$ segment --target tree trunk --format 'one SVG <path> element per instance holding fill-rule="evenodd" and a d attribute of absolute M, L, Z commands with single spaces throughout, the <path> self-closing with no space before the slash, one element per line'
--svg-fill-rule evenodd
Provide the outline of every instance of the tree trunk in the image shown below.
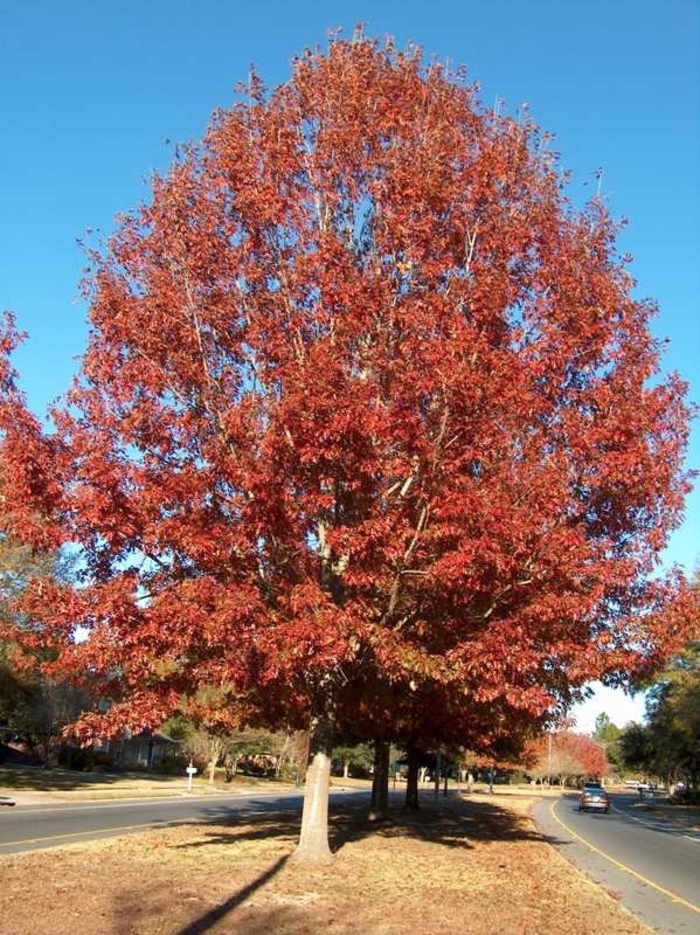
<path fill-rule="evenodd" d="M 383 821 L 387 819 L 389 810 L 388 802 L 389 769 L 390 761 L 390 745 L 387 741 L 376 740 L 374 750 L 374 762 L 371 805 L 369 817 L 369 821 Z"/>
<path fill-rule="evenodd" d="M 312 721 L 312 759 L 307 769 L 301 829 L 300 840 L 293 857 L 295 862 L 324 862 L 332 858 L 328 837 L 328 811 L 333 731 L 332 719 L 326 715 L 321 715 Z"/>
<path fill-rule="evenodd" d="M 406 790 L 405 809 L 414 811 L 419 809 L 418 792 L 418 779 L 419 771 L 418 752 L 413 744 L 409 744 L 407 751 L 408 762 L 407 765 L 407 783 Z"/>
<path fill-rule="evenodd" d="M 288 748 L 290 744 L 290 733 L 286 731 L 283 747 L 278 757 L 275 769 L 275 778 L 279 779 L 281 774 L 282 767 L 284 763 Z"/>
<path fill-rule="evenodd" d="M 46 768 L 56 768 L 58 764 L 58 740 L 53 735 L 49 734 L 46 743 L 46 752 L 44 766 Z"/>

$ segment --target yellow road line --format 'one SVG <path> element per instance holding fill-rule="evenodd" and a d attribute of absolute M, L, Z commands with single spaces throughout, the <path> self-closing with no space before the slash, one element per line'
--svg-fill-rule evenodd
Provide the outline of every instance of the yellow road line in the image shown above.
<path fill-rule="evenodd" d="M 32 838 L 21 839 L 14 841 L 0 843 L 0 850 L 5 847 L 9 847 L 24 844 L 36 844 L 47 841 L 54 841 L 62 839 L 71 838 L 87 835 L 97 835 L 108 834 L 111 832 L 136 830 L 142 828 L 156 828 L 152 823 L 143 823 L 134 825 L 122 826 L 118 826 L 111 828 L 97 829 L 54 835 Z"/>
<path fill-rule="evenodd" d="M 667 889 L 655 883 L 585 840 L 559 818 L 554 811 L 555 802 L 551 804 L 550 809 L 551 816 L 572 836 L 593 852 L 607 860 L 619 869 L 625 872 L 671 899 L 672 901 L 680 904 L 694 912 L 700 914 L 700 908 Z"/>

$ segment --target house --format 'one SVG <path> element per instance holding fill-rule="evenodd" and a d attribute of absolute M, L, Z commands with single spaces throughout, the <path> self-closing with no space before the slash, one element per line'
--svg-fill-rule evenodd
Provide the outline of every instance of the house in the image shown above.
<path fill-rule="evenodd" d="M 102 740 L 95 743 L 94 747 L 95 753 L 100 753 L 100 758 L 109 757 L 114 767 L 121 769 L 159 769 L 170 759 L 176 757 L 181 748 L 179 743 L 164 733 L 156 731 L 145 730 L 135 735 L 127 734 L 121 737 L 110 740 Z"/>

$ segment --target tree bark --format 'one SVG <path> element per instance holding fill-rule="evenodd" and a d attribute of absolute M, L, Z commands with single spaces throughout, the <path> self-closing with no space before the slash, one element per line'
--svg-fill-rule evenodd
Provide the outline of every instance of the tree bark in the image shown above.
<path fill-rule="evenodd" d="M 388 742 L 381 740 L 376 740 L 374 750 L 374 762 L 371 805 L 369 816 L 369 821 L 383 821 L 388 818 L 389 810 L 388 799 L 390 746 Z"/>
<path fill-rule="evenodd" d="M 312 737 L 311 748 L 313 752 L 311 761 L 307 769 L 301 829 L 300 840 L 293 857 L 294 862 L 315 863 L 329 861 L 332 857 L 328 837 L 328 811 L 333 731 L 332 719 L 325 714 L 314 719 L 312 723 Z"/>
<path fill-rule="evenodd" d="M 414 811 L 419 810 L 418 791 L 418 777 L 419 771 L 418 752 L 413 744 L 409 744 L 407 751 L 408 762 L 407 767 L 407 781 L 405 805 L 405 809 Z"/>

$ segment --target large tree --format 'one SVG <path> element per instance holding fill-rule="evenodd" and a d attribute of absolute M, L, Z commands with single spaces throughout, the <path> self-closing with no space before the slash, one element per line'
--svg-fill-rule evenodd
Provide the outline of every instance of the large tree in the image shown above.
<path fill-rule="evenodd" d="M 615 249 L 616 228 L 599 198 L 579 212 L 565 199 L 563 175 L 532 122 L 485 111 L 460 73 L 358 36 L 296 59 L 290 81 L 269 93 L 253 73 L 237 104 L 216 115 L 202 144 L 183 149 L 167 174 L 153 179 L 152 199 L 122 219 L 110 241 L 93 252 L 86 288 L 91 328 L 80 376 L 53 417 L 56 433 L 46 437 L 24 406 L 7 363 L 2 371 L 4 447 L 0 470 L 7 503 L 6 526 L 29 541 L 74 541 L 82 548 L 85 572 L 82 589 L 33 592 L 34 638 L 54 642 L 67 669 L 84 668 L 115 699 L 109 713 L 83 721 L 86 732 L 156 724 L 202 686 L 221 685 L 222 703 L 238 704 L 253 691 L 262 707 L 313 729 L 314 772 L 302 829 L 302 855 L 327 853 L 324 819 L 333 724 L 365 684 L 378 685 L 374 732 L 393 716 L 383 701 L 395 695 L 402 710 L 415 710 L 414 696 L 448 693 L 454 703 L 541 718 L 565 705 L 585 679 L 618 677 L 657 664 L 682 625 L 661 626 L 659 613 L 677 593 L 676 583 L 646 578 L 681 511 L 686 482 L 680 470 L 687 430 L 685 388 L 676 376 L 658 379 L 659 350 L 648 329 L 654 303 L 633 299 L 631 278 Z M 423 719 L 445 735 L 454 730 L 429 709 Z M 18 339 L 10 320 L 3 342 L 8 352 Z"/>

